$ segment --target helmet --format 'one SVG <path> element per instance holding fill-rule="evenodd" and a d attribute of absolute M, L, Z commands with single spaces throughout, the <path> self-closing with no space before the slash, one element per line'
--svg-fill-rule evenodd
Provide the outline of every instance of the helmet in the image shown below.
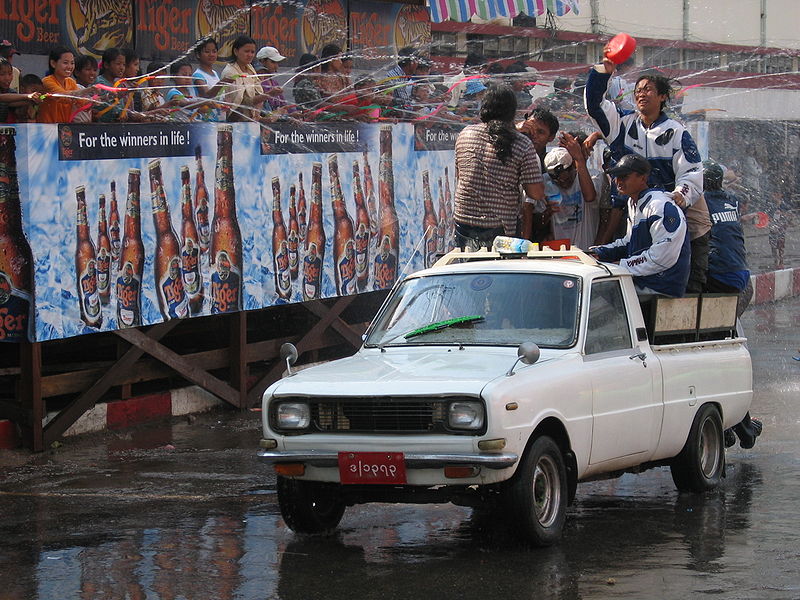
<path fill-rule="evenodd" d="M 724 175 L 723 167 L 713 160 L 709 159 L 704 161 L 703 162 L 703 175 L 704 189 L 716 189 L 718 190 L 722 188 L 722 184 Z"/>

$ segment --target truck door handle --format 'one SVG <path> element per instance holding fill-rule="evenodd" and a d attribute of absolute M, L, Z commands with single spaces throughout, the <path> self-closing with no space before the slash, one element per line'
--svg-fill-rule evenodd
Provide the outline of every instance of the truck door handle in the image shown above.
<path fill-rule="evenodd" d="M 629 356 L 629 359 L 632 360 L 637 359 L 641 360 L 644 367 L 647 367 L 646 361 L 647 355 L 646 353 L 642 352 Z"/>

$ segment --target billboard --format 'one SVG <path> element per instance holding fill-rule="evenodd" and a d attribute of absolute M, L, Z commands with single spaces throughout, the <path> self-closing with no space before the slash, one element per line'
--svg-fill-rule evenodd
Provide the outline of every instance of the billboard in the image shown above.
<path fill-rule="evenodd" d="M 16 137 L 0 133 L 0 140 L 15 137 L 19 193 L 18 208 L 0 176 L 0 215 L 19 215 L 22 233 L 0 236 L 3 256 L 23 256 L 7 265 L 0 260 L 0 310 L 22 311 L 27 298 L 35 315 L 28 337 L 41 341 L 162 322 L 171 319 L 263 308 L 280 304 L 386 289 L 406 273 L 432 263 L 436 254 L 450 248 L 454 183 L 452 145 L 438 143 L 436 151 L 419 144 L 421 125 L 332 123 L 324 127 L 285 123 L 270 125 L 200 123 L 196 124 L 18 125 Z M 24 332 L 30 323 L 20 319 L 8 322 Z M 0 170 L 11 170 L 0 146 Z M 29 270 L 29 278 L 16 276 L 13 271 Z"/>

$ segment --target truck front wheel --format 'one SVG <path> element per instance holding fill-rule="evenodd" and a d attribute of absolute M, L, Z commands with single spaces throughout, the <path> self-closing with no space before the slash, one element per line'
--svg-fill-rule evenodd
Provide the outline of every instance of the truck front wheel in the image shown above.
<path fill-rule="evenodd" d="M 561 538 L 566 516 L 566 508 L 568 500 L 567 476 L 564 459 L 558 446 L 549 436 L 541 436 L 535 440 L 527 451 L 517 473 L 506 492 L 506 497 L 510 518 L 530 542 L 537 546 L 548 546 L 558 542 Z"/>
<path fill-rule="evenodd" d="M 278 476 L 277 481 L 278 500 L 281 514 L 288 527 L 297 533 L 310 534 L 329 534 L 338 526 L 346 507 L 339 497 L 334 487 L 329 484 L 299 480 Z"/>
<path fill-rule="evenodd" d="M 696 414 L 686 443 L 680 454 L 674 458 L 671 464 L 671 474 L 677 489 L 682 492 L 690 492 L 701 493 L 717 487 L 724 472 L 725 456 L 724 441 L 721 416 L 718 410 L 714 405 L 706 404 Z"/>

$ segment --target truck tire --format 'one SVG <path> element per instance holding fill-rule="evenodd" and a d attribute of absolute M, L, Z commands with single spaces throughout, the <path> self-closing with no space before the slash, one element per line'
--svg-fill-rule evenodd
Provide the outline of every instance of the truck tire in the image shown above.
<path fill-rule="evenodd" d="M 717 487 L 724 472 L 725 458 L 724 438 L 720 413 L 714 405 L 706 404 L 696 414 L 686 443 L 680 454 L 675 457 L 670 465 L 672 477 L 677 489 L 682 492 L 702 493 Z"/>
<path fill-rule="evenodd" d="M 537 437 L 526 452 L 517 472 L 510 485 L 505 491 L 508 514 L 513 524 L 526 539 L 536 546 L 549 546 L 558 542 L 561 538 L 566 516 L 566 508 L 568 501 L 568 490 L 566 469 L 562 452 L 553 439 L 547 436 Z"/>
<path fill-rule="evenodd" d="M 337 527 L 345 511 L 345 505 L 338 496 L 334 487 L 322 483 L 299 480 L 278 476 L 277 481 L 278 500 L 281 514 L 287 526 L 296 533 L 309 534 L 329 534 Z"/>

